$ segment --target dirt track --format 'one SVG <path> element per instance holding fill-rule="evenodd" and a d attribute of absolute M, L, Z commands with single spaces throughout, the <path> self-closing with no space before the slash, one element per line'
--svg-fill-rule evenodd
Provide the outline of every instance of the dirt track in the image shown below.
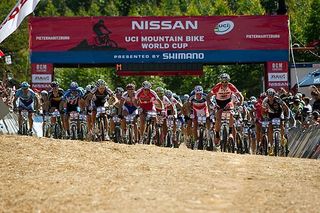
<path fill-rule="evenodd" d="M 111 143 L 95 143 L 49 140 L 32 137 L 0 136 L 0 212 L 153 212 L 320 212 L 320 162 L 316 160 L 310 160 L 229 154 L 189 150 L 183 147 L 179 149 L 168 149 L 152 146 L 140 145 L 130 146 Z"/>

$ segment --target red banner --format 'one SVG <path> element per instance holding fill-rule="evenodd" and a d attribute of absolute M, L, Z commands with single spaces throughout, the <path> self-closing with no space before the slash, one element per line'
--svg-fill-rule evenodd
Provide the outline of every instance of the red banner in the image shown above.
<path fill-rule="evenodd" d="M 50 83 L 52 82 L 53 76 L 53 64 L 31 64 L 32 78 L 31 82 L 32 84 L 32 88 L 36 90 L 41 90 L 39 91 L 46 89 L 46 90 L 50 89 Z"/>
<path fill-rule="evenodd" d="M 275 90 L 279 90 L 281 87 L 287 90 L 288 92 L 288 81 L 289 83 L 288 74 L 288 62 L 267 62 L 267 66 L 266 64 L 267 70 L 267 78 L 266 82 L 267 88 L 274 88 Z"/>
<path fill-rule="evenodd" d="M 46 18 L 40 17 L 33 17 L 30 21 L 30 49 L 33 51 L 56 51 L 79 50 L 121 50 L 134 51 L 185 50 L 288 50 L 289 45 L 288 34 L 288 16 L 200 16 L 198 17 L 50 17 Z"/>

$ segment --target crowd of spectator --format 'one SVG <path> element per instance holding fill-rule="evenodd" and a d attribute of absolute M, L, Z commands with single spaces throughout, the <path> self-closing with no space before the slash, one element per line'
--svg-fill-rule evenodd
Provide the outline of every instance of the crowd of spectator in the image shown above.
<path fill-rule="evenodd" d="M 320 122 L 320 89 L 313 85 L 312 87 L 311 85 L 311 97 L 307 97 L 306 95 L 299 92 L 298 92 L 294 94 L 290 92 L 287 92 L 285 89 L 281 88 L 279 92 L 279 94 L 282 100 L 286 102 L 292 113 L 298 124 L 305 126 L 303 127 L 307 127 L 311 124 L 319 124 Z"/>

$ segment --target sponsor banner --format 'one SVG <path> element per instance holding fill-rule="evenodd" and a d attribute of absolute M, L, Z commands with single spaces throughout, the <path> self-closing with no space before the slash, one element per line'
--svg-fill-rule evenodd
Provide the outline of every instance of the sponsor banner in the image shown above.
<path fill-rule="evenodd" d="M 288 60 L 288 54 L 287 50 L 218 50 L 214 51 L 179 51 L 181 52 L 173 51 L 132 51 L 79 51 L 57 52 L 31 52 L 31 59 L 32 63 L 46 63 L 69 64 L 98 64 L 109 63 L 113 64 L 120 63 L 230 63 L 234 62 L 239 63 L 254 63 L 252 62 L 260 63 L 264 61 L 270 61 L 275 59 L 282 60 Z"/>
<path fill-rule="evenodd" d="M 37 90 L 41 91 L 44 90 L 48 90 L 49 92 L 50 88 L 51 90 L 50 83 L 33 83 L 32 82 L 31 87 L 33 90 Z"/>
<path fill-rule="evenodd" d="M 288 70 L 288 62 L 286 61 L 282 62 L 267 62 L 267 68 L 268 72 L 287 72 Z"/>
<path fill-rule="evenodd" d="M 32 74 L 32 83 L 51 83 L 52 81 L 52 75 L 50 74 Z"/>
<path fill-rule="evenodd" d="M 21 23 L 25 17 L 31 13 L 39 2 L 41 0 L 18 0 L 17 4 L 14 7 L 2 23 L 1 22 L 0 29 L 0 43 L 18 28 Z"/>
<path fill-rule="evenodd" d="M 287 90 L 288 90 L 288 80 L 289 82 L 288 75 L 288 62 L 283 62 L 279 61 L 281 62 L 268 62 L 266 63 L 267 75 L 266 73 L 267 79 L 266 84 L 268 88 L 272 87 L 273 88 L 276 90 L 278 90 L 282 87 Z"/>
<path fill-rule="evenodd" d="M 288 73 L 268 73 L 268 81 L 271 82 L 288 82 Z"/>
<path fill-rule="evenodd" d="M 36 63 L 32 64 L 31 65 L 32 74 L 40 74 L 38 73 L 47 74 L 52 74 L 53 72 L 53 64 L 37 64 L 39 63 L 35 64 Z"/>
<path fill-rule="evenodd" d="M 289 47 L 288 32 L 288 16 L 197 16 L 193 17 L 187 16 L 171 17 L 32 17 L 30 20 L 30 48 L 32 52 L 71 51 L 87 51 L 91 50 L 98 51 L 162 51 L 217 50 L 284 50 L 288 51 Z"/>

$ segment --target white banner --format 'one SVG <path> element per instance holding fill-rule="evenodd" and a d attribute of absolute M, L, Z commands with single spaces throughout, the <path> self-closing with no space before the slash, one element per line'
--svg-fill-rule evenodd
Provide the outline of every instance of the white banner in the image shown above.
<path fill-rule="evenodd" d="M 21 23 L 26 16 L 33 12 L 34 9 L 39 2 L 41 0 L 18 0 L 18 2 L 0 26 L 0 43 L 18 28 Z"/>
<path fill-rule="evenodd" d="M 32 74 L 32 83 L 51 83 L 52 81 L 52 75 L 50 74 Z"/>
<path fill-rule="evenodd" d="M 279 82 L 288 81 L 288 73 L 268 73 L 268 81 L 271 82 Z"/>

